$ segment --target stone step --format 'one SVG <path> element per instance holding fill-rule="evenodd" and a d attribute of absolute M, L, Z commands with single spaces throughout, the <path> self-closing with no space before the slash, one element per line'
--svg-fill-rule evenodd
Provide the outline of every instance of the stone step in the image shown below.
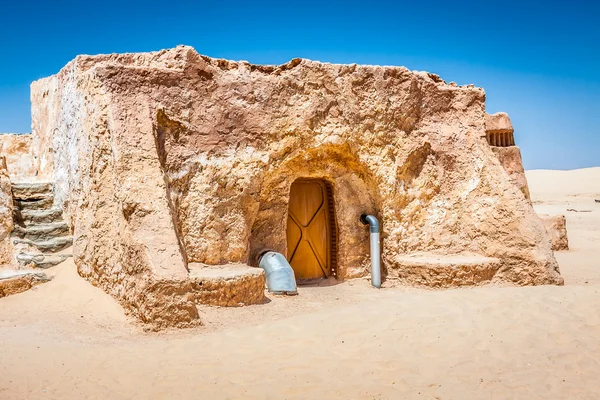
<path fill-rule="evenodd" d="M 65 236 L 63 237 L 56 237 L 49 240 L 41 241 L 35 241 L 27 239 L 13 238 L 13 244 L 16 245 L 23 244 L 37 249 L 43 253 L 55 253 L 64 249 L 72 245 L 73 240 L 72 236 Z"/>
<path fill-rule="evenodd" d="M 67 258 L 72 257 L 72 254 L 32 254 L 22 253 L 18 254 L 16 258 L 19 265 L 34 268 L 39 268 L 46 269 L 61 263 L 65 261 Z"/>
<path fill-rule="evenodd" d="M 31 271 L 0 269 L 0 298 L 6 296 L 20 293 L 26 291 L 39 284 L 47 282 L 52 279 L 41 272 L 35 271 Z"/>
<path fill-rule="evenodd" d="M 20 210 L 35 210 L 50 209 L 53 205 L 54 200 L 52 194 L 50 196 L 43 198 L 32 200 L 19 200 L 15 199 L 14 202 L 15 209 Z"/>
<path fill-rule="evenodd" d="M 62 219 L 62 209 L 58 208 L 51 208 L 49 209 L 45 209 L 39 210 L 35 209 L 31 210 L 15 210 L 13 213 L 14 219 L 17 224 L 27 226 L 31 224 L 60 222 Z"/>
<path fill-rule="evenodd" d="M 31 225 L 27 227 L 15 226 L 11 236 L 37 241 L 45 241 L 57 237 L 69 235 L 69 225 L 63 221 L 61 222 L 56 222 L 52 223 Z"/>
<path fill-rule="evenodd" d="M 49 197 L 53 195 L 53 184 L 50 182 L 44 182 L 26 183 L 12 183 L 12 192 L 14 199 L 21 200 L 34 200 Z"/>
<path fill-rule="evenodd" d="M 265 300 L 265 276 L 264 271 L 260 268 L 254 268 L 244 264 L 232 264 L 208 266 L 200 263 L 188 263 L 190 281 L 192 290 L 190 294 L 196 303 L 215 306 L 224 306 L 231 307 L 256 304 L 262 304 Z"/>
<path fill-rule="evenodd" d="M 396 279 L 405 284 L 419 286 L 445 288 L 449 287 L 477 285 L 491 281 L 501 264 L 500 259 L 487 257 L 477 254 L 466 253 L 462 254 L 451 254 L 447 255 L 424 252 L 399 255 L 388 262 L 388 279 Z"/>

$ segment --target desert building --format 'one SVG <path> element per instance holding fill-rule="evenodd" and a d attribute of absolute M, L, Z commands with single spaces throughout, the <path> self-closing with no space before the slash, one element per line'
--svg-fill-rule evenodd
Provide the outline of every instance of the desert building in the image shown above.
<path fill-rule="evenodd" d="M 297 59 L 281 66 L 262 66 L 205 57 L 186 45 L 155 53 L 79 56 L 55 75 L 35 82 L 31 86 L 32 124 L 27 161 L 13 171 L 12 182 L 32 181 L 49 183 L 52 200 L 47 209 L 58 210 L 72 240 L 72 253 L 80 275 L 118 299 L 136 317 L 155 326 L 184 326 L 197 320 L 195 302 L 229 305 L 260 303 L 264 297 L 264 278 L 257 266 L 260 255 L 269 250 L 286 255 L 299 281 L 360 278 L 369 275 L 369 233 L 358 219 L 363 212 L 377 216 L 382 225 L 382 263 L 386 279 L 416 286 L 447 287 L 502 281 L 519 285 L 558 284 L 562 282 L 544 225 L 529 203 L 527 187 L 515 174 L 506 172 L 495 148 L 510 149 L 515 142 L 512 130 L 493 127 L 494 119 L 486 115 L 483 89 L 446 83 L 437 75 L 395 67 L 337 65 Z"/>

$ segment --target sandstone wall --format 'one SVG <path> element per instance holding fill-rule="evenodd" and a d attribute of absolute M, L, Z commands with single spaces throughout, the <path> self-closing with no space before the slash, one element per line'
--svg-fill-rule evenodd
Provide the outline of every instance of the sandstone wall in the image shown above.
<path fill-rule="evenodd" d="M 507 113 L 501 112 L 493 114 L 486 114 L 486 138 L 504 169 L 508 174 L 512 183 L 520 190 L 528 201 L 530 201 L 530 194 L 523 166 L 521 154 L 519 147 L 515 145 L 514 134 L 514 130 L 510 118 Z"/>
<path fill-rule="evenodd" d="M 80 172 L 79 165 L 80 161 L 89 151 L 90 140 L 87 135 L 78 135 L 87 122 L 87 108 L 83 100 L 83 92 L 76 88 L 78 81 L 77 77 L 69 76 L 66 72 L 73 67 L 67 66 L 57 75 L 31 83 L 33 149 L 36 156 L 36 165 L 39 175 L 55 182 L 54 189 L 55 203 L 64 207 L 65 218 L 72 227 L 74 223 L 69 205 L 69 197 L 78 198 L 80 188 L 76 184 L 72 194 L 70 191 L 72 181 L 80 183 Z"/>
<path fill-rule="evenodd" d="M 32 83 L 32 99 L 44 99 L 32 102 L 33 126 L 40 142 L 55 150 L 47 154 L 46 164 L 41 164 L 41 169 L 52 171 L 55 182 L 55 200 L 63 206 L 67 218 L 74 230 L 74 257 L 80 274 L 121 301 L 125 308 L 141 320 L 158 326 L 187 324 L 198 317 L 193 302 L 186 296 L 189 291 L 185 263 L 169 212 L 165 183 L 159 168 L 152 131 L 153 125 L 144 112 L 140 115 L 111 107 L 112 97 L 103 81 L 105 72 L 104 68 L 90 68 L 85 57 L 78 57 L 55 76 Z M 147 158 L 149 148 L 155 156 Z"/>
<path fill-rule="evenodd" d="M 12 264 L 12 257 L 13 249 L 10 240 L 10 234 L 13 230 L 13 216 L 12 212 L 13 208 L 13 202 L 11 184 L 7 169 L 7 165 L 4 155 L 0 159 L 0 266 L 5 265 Z"/>
<path fill-rule="evenodd" d="M 530 194 L 521 156 L 520 148 L 517 146 L 512 146 L 508 147 L 492 147 L 492 150 L 496 155 L 500 163 L 508 174 L 511 182 L 520 190 L 528 201 L 530 201 Z"/>
<path fill-rule="evenodd" d="M 36 180 L 37 177 L 32 146 L 33 138 L 31 134 L 14 134 L 6 133 L 0 135 L 0 156 L 4 157 L 6 161 L 9 177 L 15 182 L 22 182 Z"/>
<path fill-rule="evenodd" d="M 186 262 L 211 264 L 242 263 L 256 265 L 256 255 L 267 249 L 286 253 L 286 223 L 290 186 L 299 176 L 326 179 L 333 185 L 339 234 L 339 278 L 365 276 L 368 266 L 368 232 L 358 219 L 363 211 L 377 215 L 382 222 L 383 260 L 388 273 L 402 267 L 397 258 L 410 253 L 475 254 L 500 259 L 492 279 L 524 284 L 562 283 L 543 225 L 519 190 L 513 185 L 485 139 L 485 94 L 480 88 L 450 86 L 435 75 L 404 68 L 327 64 L 297 59 L 280 66 L 260 66 L 203 57 L 187 46 L 156 53 L 77 57 L 55 76 L 32 84 L 34 122 L 34 132 L 51 132 L 56 189 L 75 230 L 74 254 L 80 273 L 112 294 L 143 320 L 166 318 L 188 321 L 195 317 L 187 295 Z"/>
<path fill-rule="evenodd" d="M 32 106 L 32 131 L 33 151 L 35 167 L 41 179 L 48 180 L 55 179 L 54 172 L 54 150 L 55 138 L 64 137 L 66 126 L 70 126 L 76 121 L 72 119 L 75 115 L 76 107 L 73 101 L 78 98 L 60 95 L 65 91 L 73 90 L 72 87 L 59 88 L 59 80 L 57 75 L 31 83 L 30 98 Z M 59 199 L 66 197 L 66 193 L 58 193 Z M 64 160 L 58 160 L 60 166 L 64 165 Z"/>

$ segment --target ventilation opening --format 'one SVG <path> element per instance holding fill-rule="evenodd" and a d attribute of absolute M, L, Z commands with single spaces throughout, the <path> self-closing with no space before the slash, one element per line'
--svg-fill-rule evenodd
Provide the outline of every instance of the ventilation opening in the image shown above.
<path fill-rule="evenodd" d="M 514 138 L 514 134 L 510 132 L 487 132 L 486 137 L 489 145 L 496 147 L 505 147 L 514 146 L 515 144 Z"/>

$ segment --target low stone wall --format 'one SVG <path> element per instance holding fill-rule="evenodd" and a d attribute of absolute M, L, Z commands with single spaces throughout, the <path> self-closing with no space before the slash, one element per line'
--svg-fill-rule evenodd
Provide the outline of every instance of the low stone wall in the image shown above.
<path fill-rule="evenodd" d="M 9 274 L 0 274 L 0 298 L 24 292 L 35 286 L 52 280 L 43 273 L 29 272 L 9 271 Z"/>
<path fill-rule="evenodd" d="M 32 151 L 32 134 L 26 134 L 0 133 L 0 153 L 6 160 L 8 174 L 13 182 L 37 180 L 34 162 L 34 157 Z"/>
<path fill-rule="evenodd" d="M 415 286 L 442 288 L 447 288 L 461 286 L 473 286 L 491 282 L 501 265 L 500 260 L 473 254 L 456 254 L 450 255 L 426 253 L 419 253 L 399 256 L 395 259 L 397 268 L 389 271 L 388 278 L 408 285 Z"/>
<path fill-rule="evenodd" d="M 265 275 L 263 270 L 259 268 L 254 268 L 241 264 L 232 264 L 220 266 L 207 266 L 200 264 L 189 264 L 192 295 L 196 303 L 208 305 L 232 307 L 256 304 L 260 304 L 265 302 Z"/>

